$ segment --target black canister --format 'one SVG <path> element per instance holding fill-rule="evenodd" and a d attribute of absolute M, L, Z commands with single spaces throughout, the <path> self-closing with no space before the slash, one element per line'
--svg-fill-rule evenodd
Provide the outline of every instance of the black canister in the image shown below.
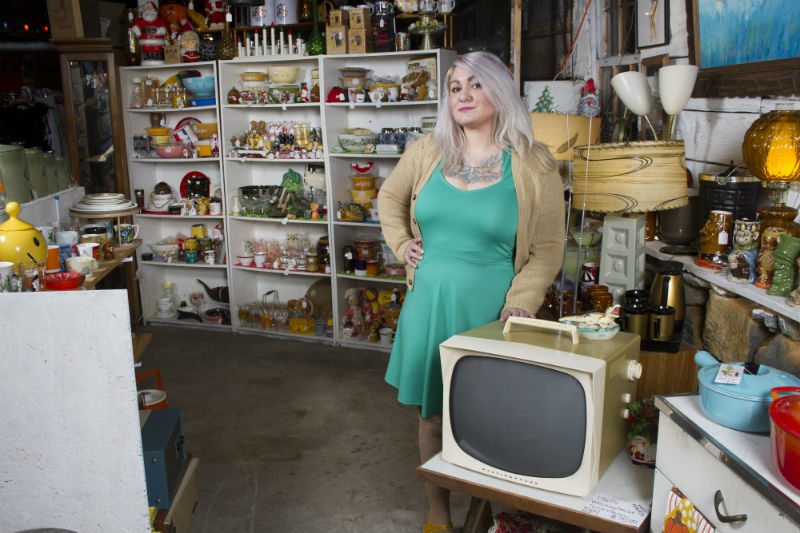
<path fill-rule="evenodd" d="M 756 208 L 760 181 L 756 176 L 746 175 L 738 168 L 733 165 L 727 169 L 716 175 L 708 174 L 699 174 L 700 221 L 705 221 L 712 210 L 732 211 L 734 220 L 744 218 L 755 219 L 757 215 Z"/>

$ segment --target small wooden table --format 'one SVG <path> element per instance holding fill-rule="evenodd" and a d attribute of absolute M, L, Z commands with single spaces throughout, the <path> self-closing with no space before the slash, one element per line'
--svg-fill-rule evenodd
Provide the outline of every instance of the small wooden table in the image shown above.
<path fill-rule="evenodd" d="M 136 249 L 142 244 L 142 239 L 136 239 L 133 244 L 114 247 L 114 259 L 108 260 L 102 260 L 98 261 L 98 267 L 91 272 L 86 278 L 82 286 L 87 290 L 94 288 L 97 283 L 101 280 L 112 270 L 118 266 L 124 260 L 134 255 Z"/>
<path fill-rule="evenodd" d="M 416 469 L 417 478 L 425 482 L 478 498 L 599 532 L 619 533 L 623 532 L 642 533 L 646 531 L 649 523 L 649 511 L 652 498 L 654 470 L 644 466 L 632 464 L 627 450 L 622 450 L 592 492 L 583 498 L 533 488 L 494 478 L 453 465 L 443 460 L 440 453 Z M 595 514 L 586 509 L 595 508 L 594 502 L 611 499 L 622 504 L 632 504 L 649 510 L 637 525 L 628 524 L 623 518 L 616 520 Z"/>

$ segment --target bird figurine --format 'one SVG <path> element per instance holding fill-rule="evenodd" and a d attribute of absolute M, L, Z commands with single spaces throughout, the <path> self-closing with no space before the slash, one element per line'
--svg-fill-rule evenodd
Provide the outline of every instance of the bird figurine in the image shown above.
<path fill-rule="evenodd" d="M 591 118 L 598 116 L 600 112 L 600 106 L 594 82 L 592 78 L 590 78 L 581 90 L 581 96 L 577 110 L 579 115 Z"/>

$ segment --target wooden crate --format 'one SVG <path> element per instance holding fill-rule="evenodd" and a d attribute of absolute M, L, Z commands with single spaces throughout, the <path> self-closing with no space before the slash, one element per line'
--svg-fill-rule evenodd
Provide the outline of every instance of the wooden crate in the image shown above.
<path fill-rule="evenodd" d="M 349 54 L 369 53 L 373 51 L 373 37 L 371 29 L 351 29 L 348 30 L 347 46 Z"/>
<path fill-rule="evenodd" d="M 343 26 L 326 25 L 326 37 L 327 41 L 326 46 L 326 54 L 331 55 L 348 54 L 348 41 L 347 28 Z"/>
<path fill-rule="evenodd" d="M 352 29 L 371 29 L 371 16 L 369 10 L 365 8 L 353 8 L 349 10 L 349 27 Z"/>

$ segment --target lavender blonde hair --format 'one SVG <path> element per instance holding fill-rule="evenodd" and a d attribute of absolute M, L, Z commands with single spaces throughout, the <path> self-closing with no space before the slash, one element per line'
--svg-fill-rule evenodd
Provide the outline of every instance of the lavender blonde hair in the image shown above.
<path fill-rule="evenodd" d="M 449 86 L 454 69 L 459 66 L 478 79 L 488 100 L 495 109 L 494 123 L 492 128 L 493 144 L 498 147 L 509 146 L 519 154 L 533 153 L 546 168 L 552 169 L 556 167 L 555 161 L 545 146 L 534 139 L 530 116 L 515 88 L 509 70 L 496 55 L 485 51 L 478 51 L 457 56 L 446 74 L 434 137 L 435 141 L 444 155 L 442 169 L 445 174 L 453 171 L 456 166 L 462 162 L 466 141 L 463 128 L 454 121 L 449 106 L 450 91 Z"/>

